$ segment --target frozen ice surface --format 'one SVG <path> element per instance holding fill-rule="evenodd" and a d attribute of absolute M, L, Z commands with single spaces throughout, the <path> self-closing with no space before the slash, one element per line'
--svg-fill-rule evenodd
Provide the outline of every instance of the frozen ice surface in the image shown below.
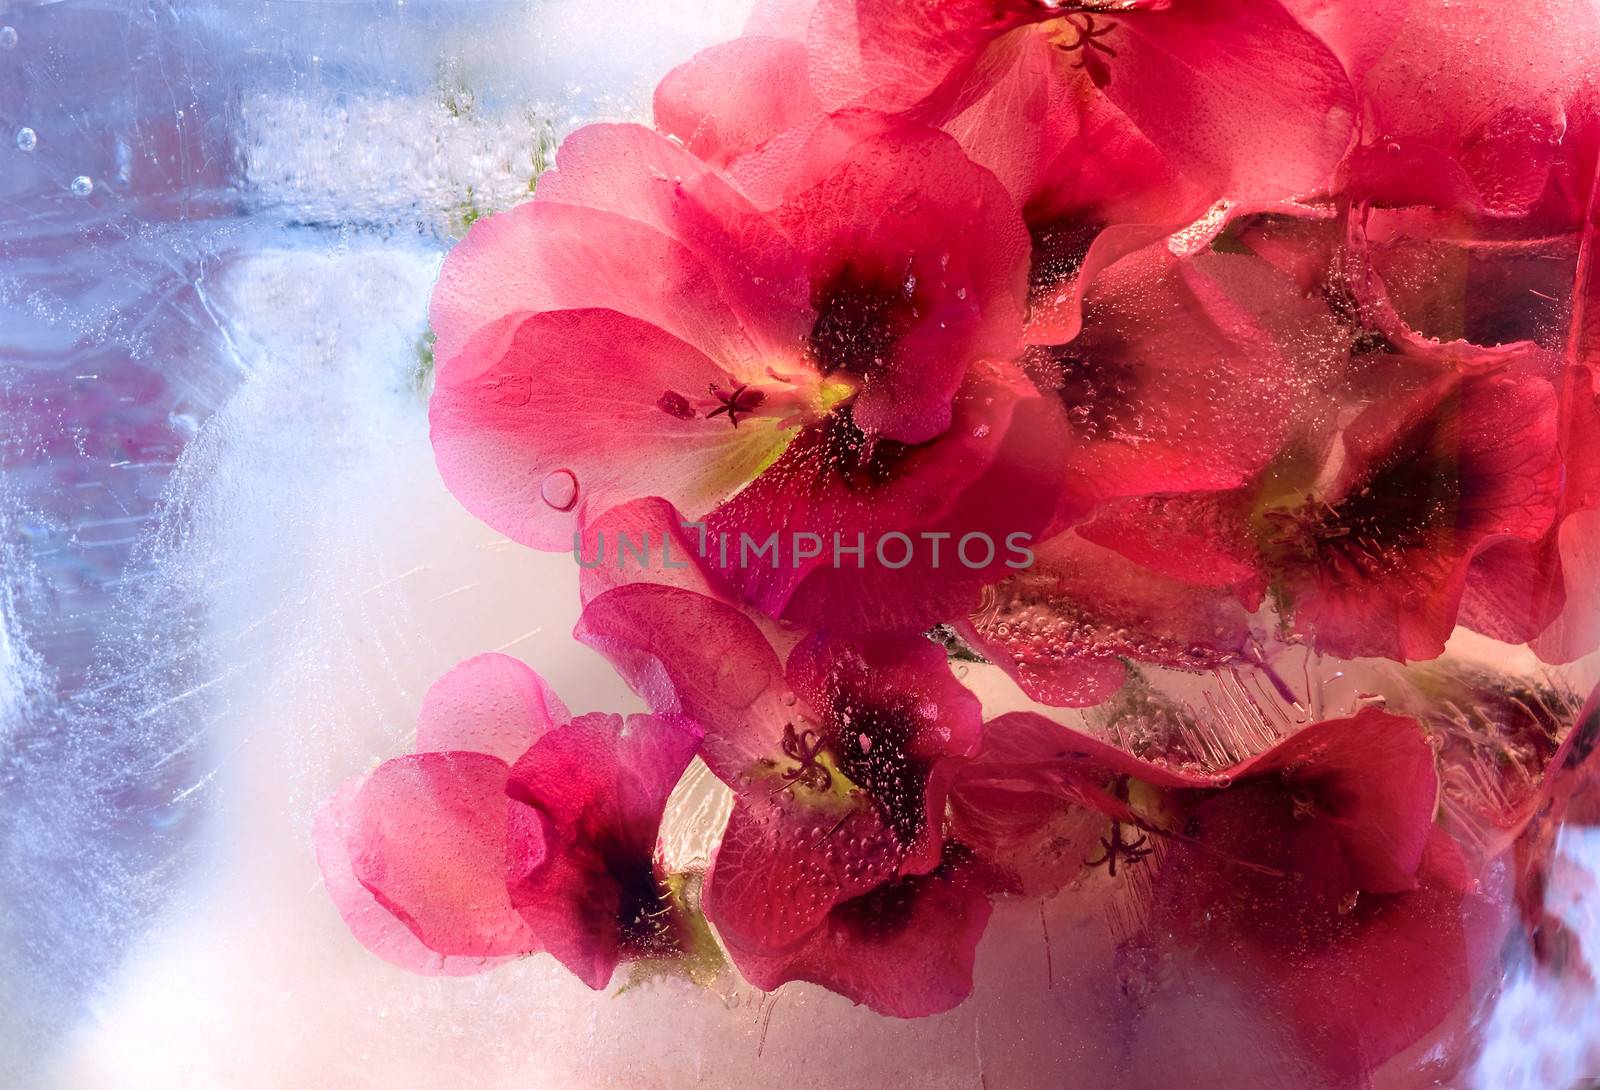
<path fill-rule="evenodd" d="M 607 668 L 568 636 L 577 610 L 571 562 L 514 548 L 465 514 L 437 481 L 427 443 L 422 345 L 427 292 L 442 251 L 472 215 L 521 199 L 554 138 L 586 118 L 637 116 L 653 79 L 698 46 L 735 33 L 744 15 L 739 0 L 297 3 L 0 2 L 16 46 L 0 52 L 0 911 L 0 1084 L 7 1090 L 482 1088 L 903 1083 L 908 1056 L 952 1087 L 1023 1088 L 1064 1062 L 1028 1030 L 1042 987 L 1043 932 L 1085 924 L 1029 905 L 1004 908 L 981 954 L 975 1001 L 941 1018 L 863 1026 L 844 1001 L 803 985 L 766 999 L 744 988 L 711 993 L 668 983 L 610 998 L 593 994 L 541 957 L 470 979 L 417 978 L 393 969 L 352 941 L 322 890 L 307 838 L 312 810 L 337 782 L 406 747 L 421 692 L 458 658 L 499 647 L 532 662 L 578 711 L 636 706 Z M 1479 1074 L 1484 1088 L 1560 1086 L 1595 1072 L 1596 1003 L 1529 974 L 1510 986 Z M 1591 866 L 1600 843 L 1568 835 L 1551 907 L 1600 949 Z"/>

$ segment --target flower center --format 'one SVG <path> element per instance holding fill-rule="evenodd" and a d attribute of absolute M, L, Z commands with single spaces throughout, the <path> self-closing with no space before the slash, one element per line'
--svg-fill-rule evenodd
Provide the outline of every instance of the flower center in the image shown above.
<path fill-rule="evenodd" d="M 780 428 L 800 427 L 822 419 L 838 406 L 846 403 L 856 394 L 857 384 L 847 376 L 824 378 L 811 373 L 784 373 L 769 367 L 764 378 L 756 381 L 709 385 L 704 396 L 692 398 L 669 388 L 657 399 L 656 407 L 666 414 L 682 420 L 702 419 L 710 421 L 722 418 L 735 429 L 747 418 L 774 419 Z"/>
<path fill-rule="evenodd" d="M 808 348 L 818 370 L 825 376 L 845 376 L 862 381 L 885 367 L 896 344 L 919 317 L 918 280 L 908 265 L 904 276 L 872 275 L 847 262 L 835 275 L 813 291 L 812 303 L 818 315 L 808 339 Z"/>

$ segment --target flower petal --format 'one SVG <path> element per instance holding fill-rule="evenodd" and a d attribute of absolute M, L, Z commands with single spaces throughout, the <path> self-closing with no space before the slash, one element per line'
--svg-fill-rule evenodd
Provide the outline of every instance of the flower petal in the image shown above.
<path fill-rule="evenodd" d="M 494 756 L 511 765 L 546 731 L 570 718 L 567 708 L 537 673 L 520 661 L 506 654 L 490 653 L 471 658 L 453 668 L 428 690 L 419 713 L 416 752 L 474 751 Z"/>
<path fill-rule="evenodd" d="M 501 957 L 526 953 L 539 947 L 536 939 L 512 908 L 506 886 L 512 803 L 504 797 L 508 766 L 499 758 L 480 753 L 452 752 L 408 755 L 384 762 L 365 780 L 345 811 L 353 873 L 379 904 L 405 923 L 425 946 L 442 954 L 471 957 Z"/>
<path fill-rule="evenodd" d="M 747 419 L 737 428 L 697 416 L 686 401 L 713 386 L 736 386 L 732 377 L 703 354 L 659 328 L 609 310 L 567 310 L 511 318 L 480 332 L 455 366 L 440 371 L 429 411 L 435 455 L 446 484 L 480 518 L 520 543 L 547 550 L 566 550 L 585 517 L 639 496 L 660 495 L 687 511 L 702 512 L 750 476 L 784 443 L 781 428 L 770 418 Z"/>

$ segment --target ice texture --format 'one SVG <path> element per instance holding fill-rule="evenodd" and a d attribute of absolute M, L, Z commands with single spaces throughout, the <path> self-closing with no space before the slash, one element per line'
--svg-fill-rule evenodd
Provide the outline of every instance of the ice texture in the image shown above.
<path fill-rule="evenodd" d="M 866 1017 L 839 997 L 799 984 L 767 997 L 730 981 L 710 991 L 671 981 L 598 996 L 541 956 L 472 979 L 415 978 L 379 961 L 350 937 L 322 888 L 308 838 L 313 809 L 338 783 L 407 748 L 423 690 L 459 658 L 499 648 L 533 663 L 578 712 L 639 707 L 603 663 L 569 636 L 578 608 L 571 560 L 515 547 L 468 516 L 438 482 L 427 441 L 425 301 L 442 252 L 472 217 L 523 198 L 557 137 L 585 119 L 641 116 L 650 84 L 676 60 L 739 29 L 740 0 L 294 3 L 0 3 L 16 44 L 0 52 L 0 788 L 0 1080 L 8 1090 L 547 1088 L 814 1085 L 1020 1088 L 1109 1084 L 1094 1027 L 1053 1022 L 1082 967 L 1051 959 L 1050 944 L 1105 928 L 1067 903 L 1003 905 L 981 950 L 974 1000 L 941 1017 L 905 1023 Z M 1528 969 L 1510 983 L 1477 1074 L 1481 1087 L 1557 1087 L 1600 1071 L 1596 999 Z M 1593 835 L 1566 835 L 1551 907 L 1596 949 Z M 1226 1032 L 1240 1004 L 1212 992 L 1185 1014 Z M 676 849 L 693 854 L 710 819 L 696 812 Z M 717 792 L 701 781 L 699 806 L 715 809 Z"/>

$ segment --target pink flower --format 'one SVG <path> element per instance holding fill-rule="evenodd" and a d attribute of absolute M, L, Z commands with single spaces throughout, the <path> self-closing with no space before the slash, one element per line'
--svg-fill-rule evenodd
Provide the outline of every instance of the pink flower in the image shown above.
<path fill-rule="evenodd" d="M 486 654 L 459 665 L 429 690 L 419 719 L 417 753 L 389 760 L 341 788 L 318 812 L 314 836 L 325 881 L 343 918 L 365 946 L 401 967 L 424 973 L 470 973 L 542 949 L 550 952 L 593 988 L 604 987 L 619 960 L 670 957 L 686 950 L 679 904 L 655 873 L 653 851 L 664 804 L 699 742 L 698 727 L 670 717 L 589 715 L 573 718 L 533 671 L 506 655 Z"/>
<path fill-rule="evenodd" d="M 584 521 L 631 499 L 656 495 L 731 537 L 814 534 L 826 547 L 892 531 L 985 533 L 1000 544 L 1012 533 L 1037 534 L 1056 513 L 1056 484 L 1045 472 L 1060 438 L 1057 416 L 1008 362 L 1020 347 L 1028 240 L 1015 208 L 997 182 L 940 132 L 857 113 L 820 120 L 776 177 L 777 205 L 758 211 L 728 179 L 664 138 L 635 126 L 592 126 L 570 136 L 533 202 L 479 222 L 447 260 L 431 305 L 440 368 L 431 412 L 436 455 L 445 481 L 471 510 L 518 541 L 545 549 L 567 548 Z M 977 586 L 1000 575 L 1000 561 L 881 578 L 885 567 L 853 572 L 813 563 L 760 561 L 723 575 L 775 616 L 817 574 L 800 615 L 867 598 L 861 588 L 882 584 L 889 613 L 860 608 L 862 626 L 931 622 L 974 599 Z"/>
<path fill-rule="evenodd" d="M 490 654 L 465 661 L 439 680 L 427 693 L 419 716 L 416 753 L 387 760 L 366 776 L 347 782 L 319 809 L 314 830 L 318 859 L 330 894 L 352 932 L 374 953 L 415 972 L 470 973 L 541 948 L 540 940 L 513 906 L 507 890 L 514 812 L 521 808 L 505 796 L 511 766 L 536 740 L 570 717 L 566 708 L 531 670 L 507 656 Z"/>
<path fill-rule="evenodd" d="M 989 912 L 987 897 L 963 850 L 943 840 L 944 794 L 958 759 L 977 750 L 981 727 L 979 703 L 951 674 L 943 650 L 920 636 L 890 634 L 848 640 L 816 633 L 795 646 L 784 665 L 752 622 L 718 601 L 675 587 L 639 583 L 614 589 L 590 602 L 575 634 L 604 653 L 660 713 L 688 716 L 706 727 L 702 755 L 713 772 L 735 790 L 735 804 L 704 885 L 704 908 L 744 977 L 766 989 L 797 978 L 814 981 L 883 1013 L 909 1017 L 949 1009 L 971 988 L 972 954 Z"/>
<path fill-rule="evenodd" d="M 678 905 L 658 873 L 654 849 L 666 801 L 694 754 L 700 738 L 698 727 L 681 720 L 645 715 L 620 716 L 596 713 L 575 718 L 541 738 L 513 766 L 506 791 L 511 799 L 527 806 L 540 822 L 543 857 L 511 880 L 511 900 L 545 948 L 593 989 L 604 989 L 619 961 L 677 957 L 690 947 Z"/>
<path fill-rule="evenodd" d="M 1331 451 L 1297 451 L 1243 490 L 1164 495 L 1117 506 L 1083 528 L 1082 535 L 1179 579 L 1204 585 L 1231 585 L 1247 606 L 1269 589 L 1289 631 L 1308 637 L 1319 650 L 1343 657 L 1380 656 L 1403 661 L 1437 657 L 1456 623 L 1476 559 L 1507 543 L 1535 544 L 1545 536 L 1556 514 L 1563 473 L 1556 442 L 1556 399 L 1547 380 L 1511 372 L 1472 377 L 1397 373 L 1390 363 L 1382 395 L 1339 432 Z M 1173 542 L 1174 548 L 1157 549 L 1149 539 Z"/>
<path fill-rule="evenodd" d="M 1144 888 L 1136 931 L 1118 949 L 1128 1040 L 1152 1041 L 1139 1030 L 1146 1016 L 1159 1021 L 1164 990 L 1180 979 L 1252 997 L 1291 1057 L 1319 1071 L 1330 1085 L 1354 1085 L 1383 1062 L 1424 1037 L 1488 982 L 1488 968 L 1505 925 L 1504 906 L 1476 888 L 1451 839 L 1432 824 L 1439 787 L 1432 750 L 1414 721 L 1370 708 L 1349 719 L 1320 722 L 1213 776 L 1144 761 L 1028 712 L 991 721 L 983 754 L 962 770 L 952 793 L 958 812 L 988 816 L 1001 871 L 1012 866 L 1002 832 L 1007 801 L 1028 813 L 1086 807 L 1102 815 L 1097 842 L 1061 878 L 1087 866 L 1105 869 L 1108 895 L 1127 897 Z M 1251 1050 L 1235 1050 L 1217 1059 L 1239 1084 L 1252 1084 Z"/>

